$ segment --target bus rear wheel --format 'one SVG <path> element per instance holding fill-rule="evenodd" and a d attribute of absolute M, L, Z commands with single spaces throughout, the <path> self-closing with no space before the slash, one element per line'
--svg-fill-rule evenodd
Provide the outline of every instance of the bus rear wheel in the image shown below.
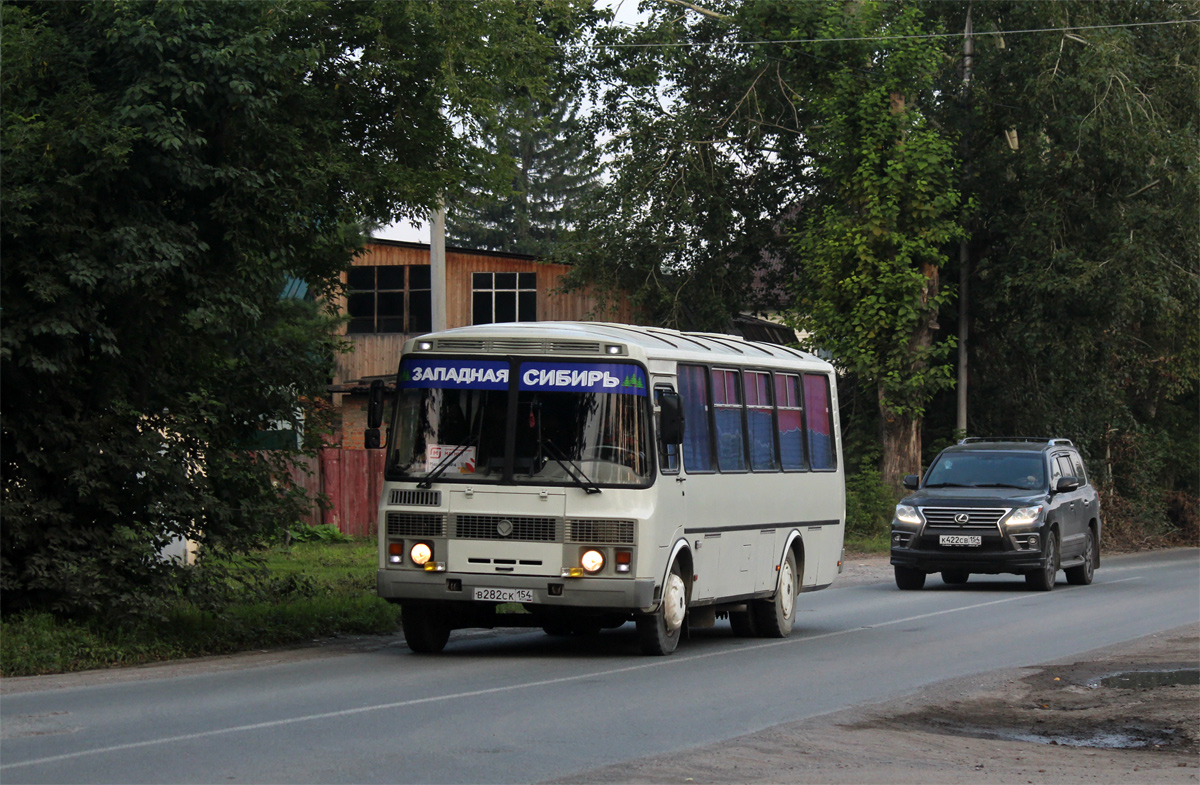
<path fill-rule="evenodd" d="M 435 603 L 413 601 L 401 603 L 401 621 L 406 643 L 414 653 L 437 653 L 442 651 L 447 643 L 450 632 L 450 625 L 445 615 Z"/>
<path fill-rule="evenodd" d="M 754 609 L 756 627 L 760 636 L 772 638 L 783 638 L 789 636 L 794 624 L 799 582 L 797 578 L 796 560 L 793 552 L 789 549 L 779 569 L 778 589 L 773 599 L 755 602 Z"/>
<path fill-rule="evenodd" d="M 636 627 L 640 646 L 644 655 L 661 656 L 673 653 L 677 647 L 687 610 L 687 588 L 677 561 L 672 566 L 663 589 L 662 598 L 659 609 L 651 613 L 640 615 L 636 618 Z"/>

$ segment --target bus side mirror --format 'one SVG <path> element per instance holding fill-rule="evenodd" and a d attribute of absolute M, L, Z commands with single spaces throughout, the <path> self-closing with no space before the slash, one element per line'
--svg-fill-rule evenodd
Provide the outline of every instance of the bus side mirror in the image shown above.
<path fill-rule="evenodd" d="M 364 449 L 378 449 L 382 447 L 380 429 L 383 419 L 385 384 L 382 380 L 377 379 L 371 382 L 368 402 L 367 421 L 368 428 L 364 431 Z"/>
<path fill-rule="evenodd" d="M 664 390 L 658 395 L 661 412 L 660 417 L 660 434 L 663 443 L 668 445 L 681 443 L 683 440 L 685 420 L 681 397 L 677 392 Z"/>
<path fill-rule="evenodd" d="M 367 422 L 369 429 L 377 429 L 382 425 L 384 406 L 385 382 L 377 378 L 370 385 Z"/>

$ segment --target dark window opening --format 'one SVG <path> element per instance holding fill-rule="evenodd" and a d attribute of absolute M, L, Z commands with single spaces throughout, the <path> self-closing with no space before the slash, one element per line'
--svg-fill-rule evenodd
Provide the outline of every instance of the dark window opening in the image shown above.
<path fill-rule="evenodd" d="M 347 332 L 352 334 L 373 333 L 423 333 L 431 330 L 431 279 L 429 266 L 380 265 L 376 266 L 356 266 L 347 272 L 347 312 L 350 319 Z"/>
<path fill-rule="evenodd" d="M 472 273 L 472 324 L 483 324 L 509 322 L 528 322 L 537 321 L 537 294 L 536 273 L 477 273 Z"/>

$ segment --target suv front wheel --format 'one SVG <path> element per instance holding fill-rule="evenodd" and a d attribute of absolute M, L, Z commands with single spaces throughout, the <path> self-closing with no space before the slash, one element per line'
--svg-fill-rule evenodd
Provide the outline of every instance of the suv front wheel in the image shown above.
<path fill-rule="evenodd" d="M 1040 568 L 1025 575 L 1027 586 L 1035 590 L 1042 591 L 1051 591 L 1055 584 L 1060 562 L 1059 557 L 1058 535 L 1057 531 L 1051 531 L 1046 538 L 1046 545 L 1042 564 Z"/>
<path fill-rule="evenodd" d="M 924 586 L 926 579 L 926 574 L 920 570 L 895 565 L 894 570 L 896 583 L 899 589 L 906 590 L 919 590 Z"/>

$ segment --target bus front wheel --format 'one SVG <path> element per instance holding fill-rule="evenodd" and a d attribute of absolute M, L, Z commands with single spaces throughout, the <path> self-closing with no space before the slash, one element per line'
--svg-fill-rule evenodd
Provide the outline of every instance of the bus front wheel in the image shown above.
<path fill-rule="evenodd" d="M 795 554 L 789 549 L 780 567 L 778 589 L 773 599 L 759 601 L 755 603 L 754 608 L 756 627 L 762 637 L 783 638 L 789 636 L 794 624 L 799 581 L 797 574 Z"/>
<path fill-rule="evenodd" d="M 401 622 L 406 643 L 414 653 L 437 653 L 442 651 L 447 643 L 450 632 L 450 625 L 445 614 L 435 603 L 413 601 L 401 603 Z"/>
<path fill-rule="evenodd" d="M 682 575 L 678 562 L 673 565 L 663 588 L 662 601 L 658 610 L 649 614 L 639 615 L 636 619 L 636 628 L 642 652 L 647 655 L 661 656 L 673 653 L 678 644 L 687 610 L 687 587 Z"/>

